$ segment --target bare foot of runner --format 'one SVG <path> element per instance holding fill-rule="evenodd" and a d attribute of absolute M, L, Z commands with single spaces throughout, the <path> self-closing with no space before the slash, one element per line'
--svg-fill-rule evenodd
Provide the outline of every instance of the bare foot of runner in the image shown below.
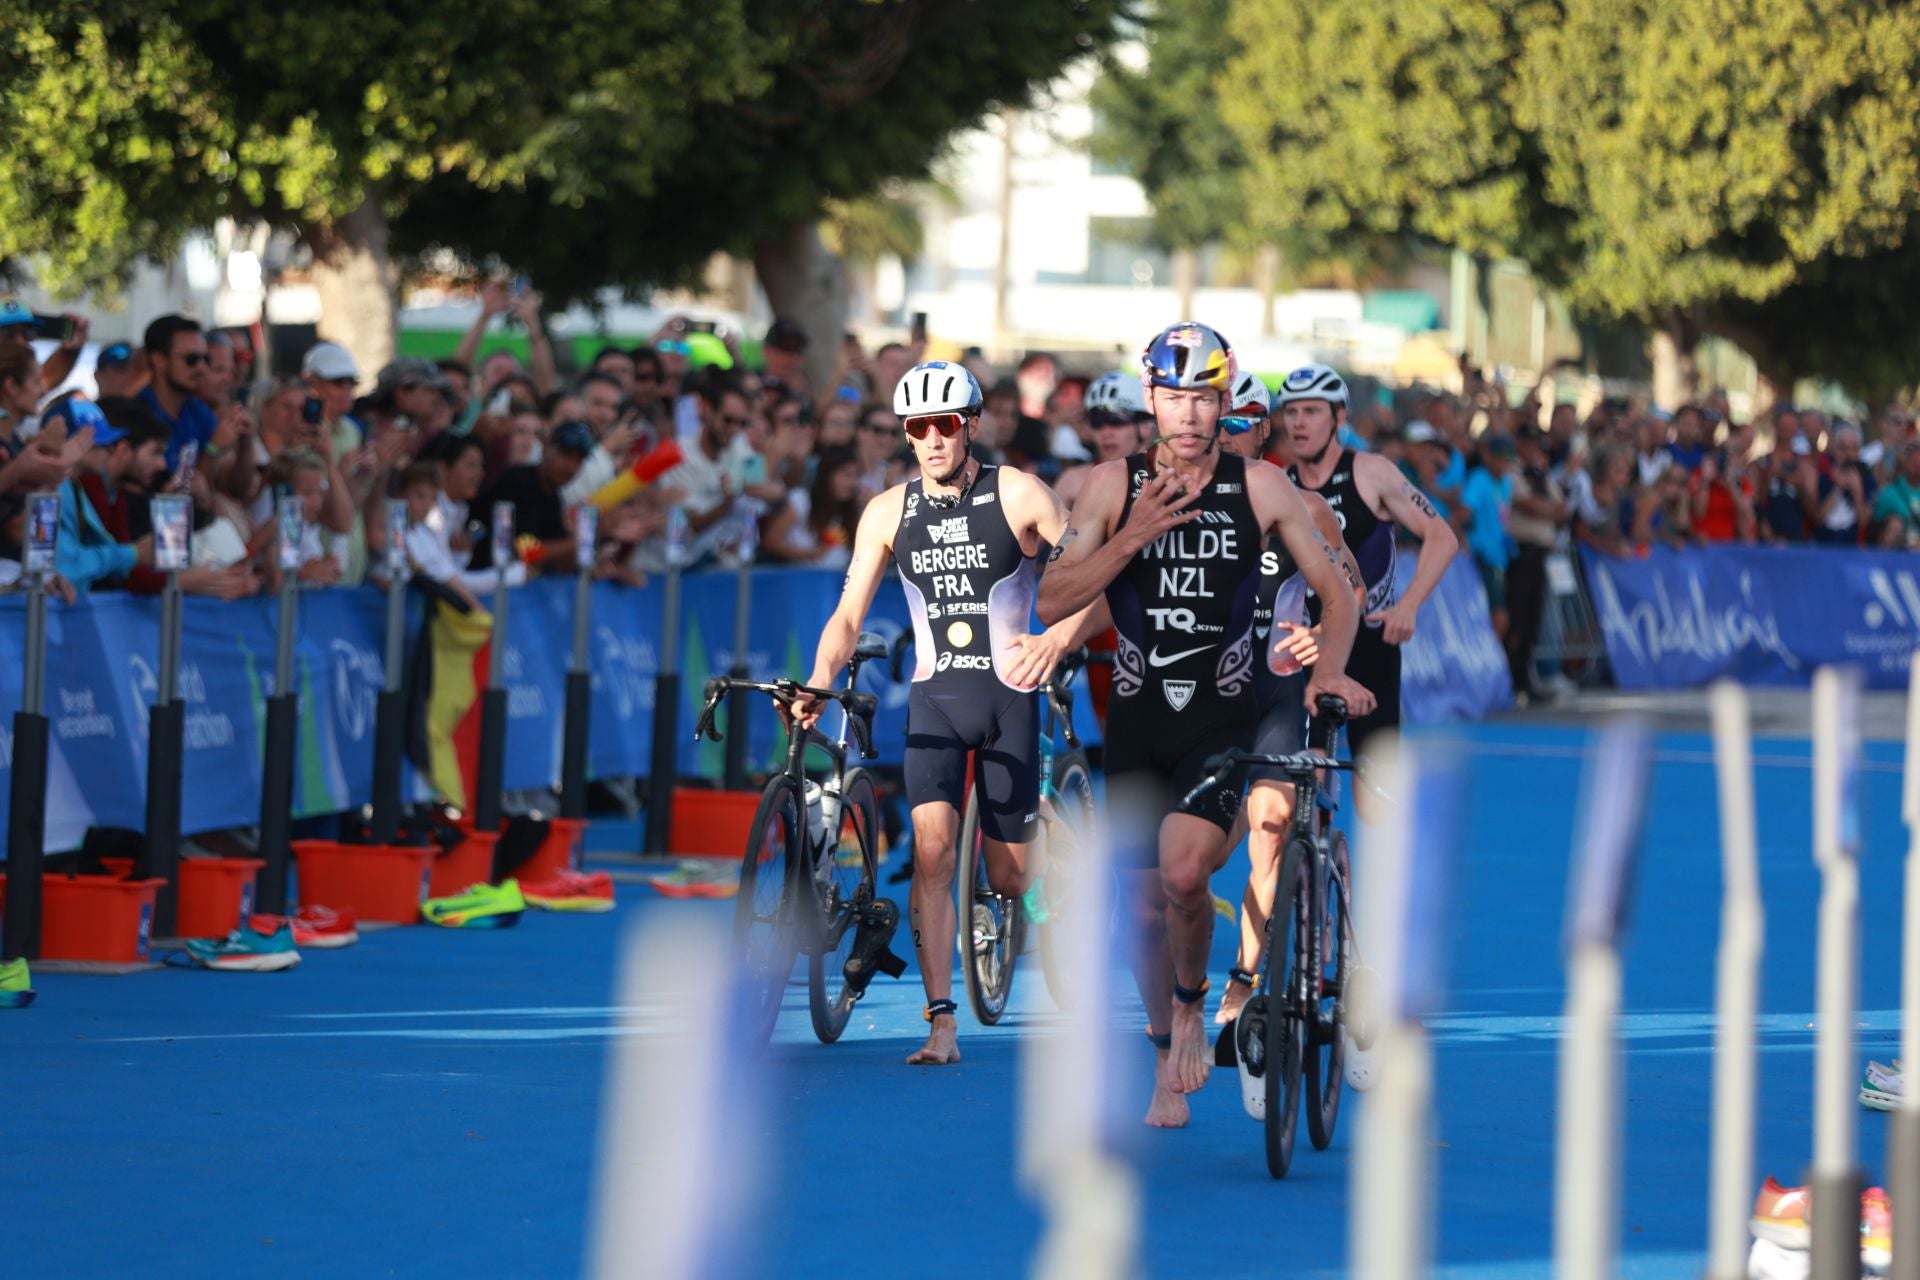
<path fill-rule="evenodd" d="M 1170 1085 L 1169 1052 L 1156 1049 L 1155 1072 L 1155 1084 L 1151 1101 L 1144 1123 L 1150 1127 L 1173 1128 L 1185 1127 L 1190 1119 L 1189 1105 L 1185 1097 Z"/>
<path fill-rule="evenodd" d="M 1186 1004 L 1176 1000 L 1173 1005 L 1171 1024 L 1172 1047 L 1167 1056 L 1167 1082 L 1177 1093 L 1194 1093 L 1205 1085 L 1212 1069 L 1211 1053 L 1202 1003 Z"/>
<path fill-rule="evenodd" d="M 1252 993 L 1252 987 L 1237 981 L 1229 981 L 1223 989 L 1220 1007 L 1213 1021 L 1217 1025 L 1223 1025 L 1236 1019 Z"/>
<path fill-rule="evenodd" d="M 906 1059 L 907 1065 L 946 1065 L 959 1062 L 961 1058 L 957 1045 L 957 1026 L 954 1017 L 943 1015 L 934 1019 L 928 1039 L 922 1047 Z"/>

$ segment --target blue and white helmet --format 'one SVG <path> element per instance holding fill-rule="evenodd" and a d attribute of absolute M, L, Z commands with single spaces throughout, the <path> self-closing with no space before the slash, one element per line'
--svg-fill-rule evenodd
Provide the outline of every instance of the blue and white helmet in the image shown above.
<path fill-rule="evenodd" d="M 957 362 L 929 361 L 913 367 L 896 384 L 893 401 L 894 412 L 901 418 L 938 413 L 978 414 L 983 404 L 983 393 L 973 374 Z"/>
<path fill-rule="evenodd" d="M 1271 393 L 1262 379 L 1250 371 L 1243 371 L 1238 376 L 1231 390 L 1228 402 L 1229 412 L 1249 406 L 1257 406 L 1263 415 L 1270 415 L 1275 407 Z"/>
<path fill-rule="evenodd" d="M 1284 381 L 1275 400 L 1276 408 L 1297 401 L 1318 400 L 1325 401 L 1330 407 L 1345 409 L 1349 403 L 1347 386 L 1338 373 L 1328 366 L 1316 364 L 1299 368 L 1291 372 Z"/>
<path fill-rule="evenodd" d="M 1095 379 L 1089 386 L 1085 398 L 1085 408 L 1088 413 L 1103 412 L 1118 416 L 1142 416 L 1148 413 L 1145 403 L 1143 385 L 1139 377 L 1128 373 L 1112 372 Z"/>

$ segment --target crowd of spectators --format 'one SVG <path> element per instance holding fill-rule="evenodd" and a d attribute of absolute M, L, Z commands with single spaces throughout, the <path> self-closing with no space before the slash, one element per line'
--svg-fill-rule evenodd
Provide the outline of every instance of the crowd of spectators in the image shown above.
<path fill-rule="evenodd" d="M 742 562 L 843 567 L 865 502 L 907 475 L 912 458 L 891 405 L 894 383 L 925 354 L 922 344 L 888 343 L 869 353 L 850 334 L 838 340 L 831 377 L 818 388 L 807 380 L 811 335 L 784 318 L 768 329 L 754 370 L 730 336 L 679 318 L 638 346 L 603 345 L 584 369 L 565 374 L 541 327 L 539 295 L 494 282 L 482 288 L 480 316 L 448 359 L 397 358 L 368 376 L 343 346 L 318 341 L 291 374 L 262 376 L 244 338 L 173 315 L 153 320 L 138 347 L 116 342 L 96 352 L 93 399 L 65 386 L 87 341 L 87 322 L 76 316 L 43 364 L 33 353 L 38 320 L 16 301 L 0 300 L 0 582 L 17 577 L 25 495 L 52 489 L 61 493 L 60 589 L 158 591 L 146 497 L 164 488 L 192 495 L 196 530 L 185 590 L 232 599 L 277 585 L 276 496 L 297 497 L 302 515 L 297 574 L 308 585 L 359 584 L 382 572 L 389 497 L 407 503 L 406 552 L 415 570 L 478 602 L 500 579 L 577 570 L 576 510 L 600 494 L 594 573 L 635 584 L 677 562 L 690 568 Z M 1920 547 L 1920 440 L 1905 409 L 1887 406 L 1867 430 L 1814 409 L 1779 406 L 1751 422 L 1735 422 L 1721 392 L 1669 414 L 1615 398 L 1588 407 L 1542 403 L 1545 381 L 1519 402 L 1467 369 L 1464 390 L 1355 403 L 1342 440 L 1389 456 L 1452 524 L 1486 584 L 1495 621 L 1524 690 L 1553 554 L 1576 544 L 1619 557 L 1656 545 L 1747 543 Z M 1074 487 L 1078 465 L 1120 449 L 1087 420 L 1088 376 L 1039 351 L 1000 372 L 973 348 L 961 357 L 986 390 L 975 454 Z M 670 441 L 682 458 L 652 486 L 609 504 L 610 483 Z M 480 356 L 493 320 L 512 312 L 527 340 L 525 358 L 500 347 Z M 514 504 L 514 553 L 496 566 L 489 534 L 495 503 Z"/>

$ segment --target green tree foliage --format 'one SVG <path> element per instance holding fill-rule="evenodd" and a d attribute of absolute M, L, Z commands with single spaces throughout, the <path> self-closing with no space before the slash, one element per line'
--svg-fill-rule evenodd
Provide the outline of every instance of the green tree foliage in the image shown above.
<path fill-rule="evenodd" d="M 337 0 L 324 6 L 248 4 L 243 0 L 53 1 L 16 10 L 0 29 L 0 258 L 30 258 L 49 285 L 111 285 L 141 256 L 167 256 L 185 233 L 224 214 L 296 227 L 321 244 L 371 199 L 391 225 L 395 249 L 449 248 L 475 261 L 497 260 L 533 274 L 551 297 L 578 296 L 607 283 L 640 285 L 688 276 L 711 254 L 819 215 L 827 200 L 861 198 L 888 178 L 921 178 L 951 132 L 1000 102 L 1024 102 L 1069 60 L 1109 37 L 1120 0 L 1035 5 L 1009 0 L 950 5 L 917 0 L 863 0 L 817 5 L 770 0 L 408 0 Z"/>
<path fill-rule="evenodd" d="M 1585 313 L 1672 324 L 1683 314 L 1738 339 L 1767 334 L 1776 370 L 1863 374 L 1846 343 L 1793 337 L 1799 318 L 1847 311 L 1838 289 L 1862 282 L 1856 263 L 1907 270 L 1906 244 L 1920 205 L 1920 8 L 1861 0 L 1710 0 L 1464 0 L 1444 5 L 1381 0 L 1233 0 L 1229 32 L 1244 52 L 1229 59 L 1222 80 L 1253 90 L 1226 98 L 1222 112 L 1248 155 L 1247 180 L 1267 197 L 1261 206 L 1332 232 L 1346 226 L 1407 230 L 1477 254 L 1520 257 Z"/>
<path fill-rule="evenodd" d="M 550 295 L 579 295 L 602 284 L 638 285 L 688 277 L 717 249 L 746 253 L 760 240 L 820 216 L 828 201 L 858 199 L 892 179 L 926 179 L 949 136 L 1001 105 L 1023 105 L 1070 60 L 1110 38 L 1120 0 L 1080 0 L 1064 4 L 998 0 L 959 5 L 882 0 L 803 6 L 757 0 L 751 24 L 763 78 L 751 92 L 718 109 L 691 113 L 694 137 L 674 151 L 672 162 L 643 174 L 605 172 L 625 144 L 617 134 L 567 138 L 554 162 L 575 184 L 535 176 L 511 190 L 484 192 L 465 175 L 447 174 L 420 192 L 395 231 L 403 248 L 456 247 L 474 259 L 497 257 L 527 269 Z"/>

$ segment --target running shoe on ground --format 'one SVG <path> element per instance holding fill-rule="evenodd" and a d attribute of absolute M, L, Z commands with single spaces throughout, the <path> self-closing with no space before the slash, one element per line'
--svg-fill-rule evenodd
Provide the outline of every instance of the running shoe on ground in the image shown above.
<path fill-rule="evenodd" d="M 423 921 L 448 928 L 505 928 L 517 924 L 526 907 L 526 902 L 516 880 L 509 879 L 498 886 L 475 884 L 461 893 L 423 902 L 420 909 Z"/>
<path fill-rule="evenodd" d="M 582 873 L 563 869 L 546 881 L 522 883 L 520 891 L 529 905 L 551 911 L 599 913 L 614 910 L 614 889 L 611 877 L 607 872 Z"/>
<path fill-rule="evenodd" d="M 300 948 L 337 949 L 352 945 L 359 940 L 355 916 L 351 908 L 336 909 L 318 905 L 311 905 L 302 908 L 291 920 L 295 945 Z M 251 919 L 254 928 L 263 929 L 264 923 L 286 918 L 256 913 Z"/>
<path fill-rule="evenodd" d="M 32 989 L 28 962 L 24 957 L 0 965 L 0 1008 L 23 1008 L 32 1004 L 37 993 Z"/>
<path fill-rule="evenodd" d="M 1756 1239 L 1750 1252 L 1747 1271 L 1749 1280 L 1807 1280 L 1810 1275 L 1810 1254 L 1804 1249 L 1789 1249 L 1765 1239 Z"/>
<path fill-rule="evenodd" d="M 1903 1075 L 1896 1067 L 1891 1068 L 1877 1062 L 1870 1061 L 1864 1073 L 1859 1093 L 1860 1102 L 1868 1108 L 1883 1111 L 1895 1110 L 1901 1105 L 1903 1097 Z"/>
<path fill-rule="evenodd" d="M 184 944 L 191 958 L 200 965 L 209 969 L 252 972 L 271 972 L 290 968 L 301 962 L 291 927 L 281 917 L 261 917 L 261 923 L 275 926 L 265 933 L 251 921 L 222 939 L 190 939 Z"/>
<path fill-rule="evenodd" d="M 1786 1188 L 1769 1175 L 1758 1193 L 1750 1225 L 1751 1234 L 1759 1241 L 1771 1243 L 1784 1249 L 1804 1252 L 1810 1248 L 1808 1217 L 1809 1193 L 1805 1186 Z"/>

